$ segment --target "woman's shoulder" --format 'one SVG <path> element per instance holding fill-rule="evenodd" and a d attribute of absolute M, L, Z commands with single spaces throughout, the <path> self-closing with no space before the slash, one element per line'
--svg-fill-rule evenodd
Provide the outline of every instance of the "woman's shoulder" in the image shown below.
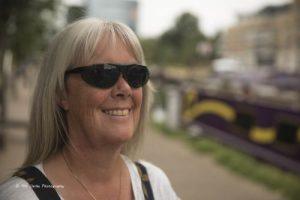
<path fill-rule="evenodd" d="M 153 180 L 154 178 L 156 182 L 157 181 L 161 183 L 170 183 L 170 182 L 165 172 L 159 167 L 148 161 L 142 160 L 138 160 L 138 162 L 142 164 L 147 170 L 149 177 L 150 175 Z"/>
<path fill-rule="evenodd" d="M 139 160 L 138 162 L 145 166 L 147 170 L 149 178 L 153 191 L 154 195 L 156 198 L 154 199 L 166 199 L 175 200 L 179 199 L 176 194 L 167 175 L 166 174 L 161 168 L 155 165 L 154 164 L 144 160 Z"/>
<path fill-rule="evenodd" d="M 144 166 L 146 168 L 155 198 L 156 199 L 166 199 L 175 200 L 179 199 L 176 194 L 165 172 L 159 167 L 148 161 L 143 160 L 139 160 L 136 162 L 138 162 Z M 134 163 L 133 161 L 132 161 L 130 161 L 133 167 Z"/>
<path fill-rule="evenodd" d="M 6 180 L 0 184 L 0 199 L 11 200 L 32 200 L 37 199 L 35 194 L 31 188 L 31 187 L 24 179 L 17 177 L 14 176 Z"/>

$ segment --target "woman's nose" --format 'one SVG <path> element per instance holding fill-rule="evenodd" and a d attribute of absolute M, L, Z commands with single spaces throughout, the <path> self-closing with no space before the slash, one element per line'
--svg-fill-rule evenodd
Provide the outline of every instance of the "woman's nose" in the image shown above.
<path fill-rule="evenodd" d="M 132 89 L 125 79 L 124 79 L 122 75 L 118 78 L 118 80 L 115 85 L 114 85 L 112 89 L 112 93 L 113 97 L 121 97 L 125 98 L 131 96 L 132 94 Z"/>

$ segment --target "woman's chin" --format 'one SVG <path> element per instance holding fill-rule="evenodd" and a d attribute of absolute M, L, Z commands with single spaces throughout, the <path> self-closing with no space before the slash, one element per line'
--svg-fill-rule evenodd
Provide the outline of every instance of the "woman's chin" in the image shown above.
<path fill-rule="evenodd" d="M 106 141 L 110 143 L 121 144 L 128 142 L 133 137 L 133 133 L 128 131 L 129 130 L 125 130 L 123 131 L 113 132 L 105 137 Z"/>
<path fill-rule="evenodd" d="M 132 135 L 134 134 L 130 133 L 125 132 L 125 133 L 120 134 L 116 136 L 116 139 L 120 141 L 119 142 L 125 143 L 129 141 L 134 136 Z"/>

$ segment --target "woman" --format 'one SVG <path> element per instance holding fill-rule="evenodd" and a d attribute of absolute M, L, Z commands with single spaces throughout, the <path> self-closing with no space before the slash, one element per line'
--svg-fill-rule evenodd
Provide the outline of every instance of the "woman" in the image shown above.
<path fill-rule="evenodd" d="M 143 51 L 135 34 L 126 26 L 120 23 L 102 21 L 98 19 L 91 18 L 80 20 L 68 26 L 56 36 L 44 60 L 38 79 L 33 101 L 29 133 L 29 152 L 21 171 L 0 186 L 0 199 L 73 199 L 112 199 L 117 200 L 138 199 L 178 199 L 169 182 L 168 178 L 161 169 L 145 161 L 133 162 L 127 157 L 137 146 L 142 135 L 149 106 L 149 99 L 151 95 L 151 86 L 148 69 L 144 64 Z"/>

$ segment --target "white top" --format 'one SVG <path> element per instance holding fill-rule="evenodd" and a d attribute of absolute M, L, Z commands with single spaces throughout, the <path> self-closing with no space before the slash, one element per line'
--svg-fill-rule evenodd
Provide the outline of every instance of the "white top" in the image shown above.
<path fill-rule="evenodd" d="M 154 196 L 155 200 L 179 200 L 175 192 L 172 187 L 168 178 L 164 172 L 159 168 L 148 162 L 141 160 L 139 162 L 143 164 L 146 168 L 148 173 Z M 0 200 L 38 200 L 38 199 L 34 192 L 31 188 L 29 184 L 24 179 L 17 177 L 11 177 L 11 178 L 0 184 Z M 142 191 L 141 180 L 139 174 L 135 165 L 128 157 L 122 156 L 123 159 L 128 169 L 130 174 L 133 191 L 134 199 L 137 200 L 144 200 L 143 189 Z M 43 167 L 42 163 L 34 166 L 37 168 L 46 176 Z M 59 195 L 62 200 L 64 199 Z"/>

